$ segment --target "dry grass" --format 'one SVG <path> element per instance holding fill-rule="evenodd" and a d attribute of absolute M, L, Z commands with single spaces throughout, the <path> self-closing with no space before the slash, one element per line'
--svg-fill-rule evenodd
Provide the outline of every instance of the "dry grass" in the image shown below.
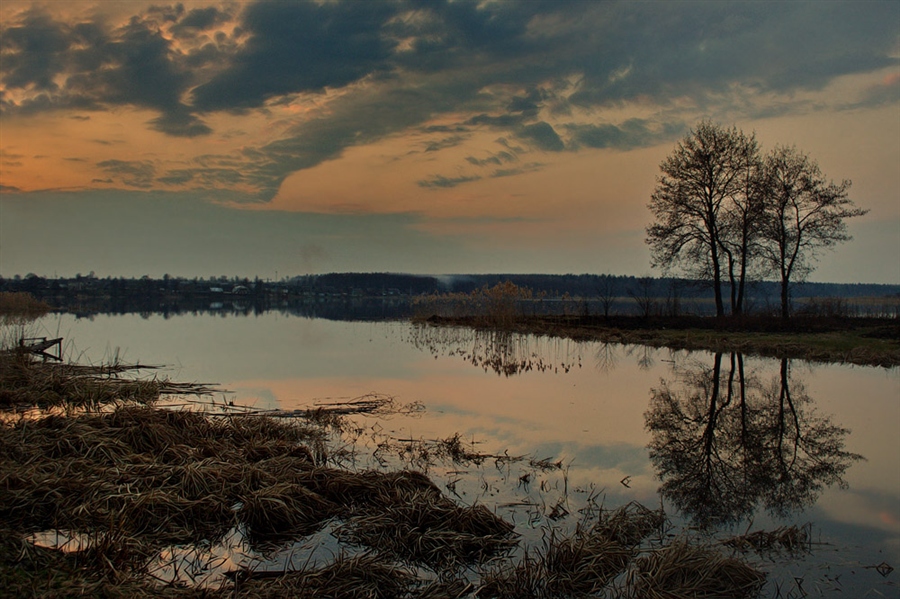
<path fill-rule="evenodd" d="M 548 532 L 543 549 L 514 561 L 503 556 L 519 544 L 512 525 L 480 505 L 462 506 L 448 499 L 428 477 L 418 472 L 350 472 L 314 463 L 305 447 L 322 433 L 290 421 L 253 416 L 213 417 L 199 413 L 166 411 L 143 406 L 121 406 L 110 412 L 16 420 L 0 426 L 0 518 L 7 530 L 0 551 L 0 580 L 22 593 L 51 597 L 82 593 L 86 596 L 283 597 L 460 597 L 477 588 L 476 597 L 567 597 L 607 591 L 623 598 L 634 589 L 698 588 L 714 580 L 723 594 L 697 594 L 693 597 L 745 596 L 750 582 L 762 580 L 762 575 L 734 560 L 722 560 L 715 552 L 659 549 L 635 560 L 642 543 L 666 521 L 662 514 L 634 503 L 601 515 L 593 526 L 580 528 L 571 536 Z M 360 547 L 362 554 L 341 554 L 327 565 L 286 572 L 235 571 L 232 582 L 216 590 L 154 586 L 147 569 L 165 547 L 213 543 L 234 529 L 244 530 L 251 547 L 264 551 L 293 542 L 337 519 L 336 537 L 346 546 Z M 58 529 L 72 537 L 81 534 L 82 546 L 69 553 L 37 547 L 23 540 L 30 533 Z M 464 568 L 485 568 L 474 586 L 462 574 Z M 439 582 L 421 579 L 415 572 L 422 567 L 441 574 Z M 632 567 L 631 585 L 620 589 L 610 585 Z"/>
<path fill-rule="evenodd" d="M 42 301 L 37 300 L 29 294 L 24 292 L 0 292 L 0 325 L 20 325 L 29 322 L 47 314 L 52 309 L 49 305 Z"/>
<path fill-rule="evenodd" d="M 666 554 L 665 548 L 635 560 L 645 540 L 665 522 L 664 516 L 634 503 L 601 515 L 593 526 L 580 527 L 570 536 L 549 532 L 543 548 L 515 560 L 508 556 L 520 543 L 513 526 L 482 505 L 462 506 L 445 496 L 427 476 L 417 471 L 350 471 L 325 464 L 326 427 L 342 425 L 317 411 L 308 415 L 319 422 L 254 414 L 213 414 L 152 407 L 162 390 L 197 391 L 194 387 L 157 380 L 137 381 L 119 378 L 129 367 L 51 365 L 18 355 L 2 374 L 7 405 L 60 405 L 70 409 L 49 412 L 8 413 L 0 422 L 0 586 L 9 596 L 54 597 L 204 597 L 209 599 L 299 597 L 458 599 L 462 597 L 565 597 L 604 592 L 618 597 L 672 583 L 671 563 L 683 559 L 681 580 L 703 579 L 698 570 L 720 572 L 718 588 L 735 590 L 730 596 L 742 596 L 748 580 L 761 581 L 762 575 L 733 560 L 724 562 L 714 552 Z M 288 546 L 328 526 L 342 549 L 333 559 L 294 570 L 265 572 L 239 566 L 217 587 L 162 585 L 153 578 L 162 558 L 174 548 L 206 548 L 239 533 L 247 550 L 263 555 Z M 479 455 L 457 435 L 429 444 L 428 453 L 456 463 L 519 458 Z M 35 535 L 55 531 L 74 541 L 64 550 L 38 546 Z M 382 400 L 330 406 L 337 412 L 382 409 L 386 404 Z M 633 569 L 632 586 L 618 589 L 613 582 Z"/>
<path fill-rule="evenodd" d="M 548 573 L 548 586 L 559 595 L 593 594 L 599 592 L 614 578 L 625 569 L 633 556 L 633 550 L 625 547 L 595 530 L 590 533 L 577 532 L 574 537 L 558 539 L 554 537 L 549 542 L 545 556 L 545 568 Z"/>
<path fill-rule="evenodd" d="M 667 522 L 666 517 L 662 510 L 652 510 L 636 502 L 631 502 L 613 511 L 604 511 L 595 527 L 594 534 L 600 534 L 615 541 L 625 547 L 636 547 L 645 539 L 655 532 L 661 531 Z"/>
<path fill-rule="evenodd" d="M 318 432 L 298 427 L 291 423 L 269 423 L 263 428 L 257 418 L 242 417 L 214 420 L 199 413 L 166 411 L 147 407 L 120 407 L 111 412 L 74 416 L 50 416 L 36 420 L 22 418 L 0 429 L 0 519 L 23 532 L 57 529 L 77 530 L 93 536 L 112 528 L 126 538 L 137 536 L 146 544 L 157 548 L 174 541 L 193 542 L 219 539 L 253 509 L 249 507 L 237 514 L 230 507 L 238 502 L 265 501 L 266 490 L 278 492 L 276 472 L 303 471 L 315 467 L 307 456 L 293 457 L 285 450 L 279 471 L 258 460 L 253 448 L 298 446 L 316 438 Z M 263 526 L 254 518 L 253 526 Z M 326 512 L 321 521 L 331 516 Z"/>
<path fill-rule="evenodd" d="M 639 545 L 648 537 L 663 526 L 665 518 L 661 511 L 653 511 L 636 503 L 630 503 L 612 512 L 604 511 L 592 527 L 579 526 L 572 535 L 559 535 L 554 530 L 549 531 L 542 550 L 534 555 L 525 554 L 517 563 L 503 563 L 486 573 L 483 586 L 477 596 L 501 599 L 525 598 L 542 599 L 593 595 L 607 590 L 620 596 L 623 591 L 611 589 L 611 582 L 625 572 L 637 554 Z"/>
<path fill-rule="evenodd" d="M 154 377 L 146 379 L 140 379 L 129 376 L 142 371 L 154 371 L 154 366 L 116 364 L 96 366 L 65 363 L 50 363 L 42 361 L 25 351 L 0 351 L 0 408 L 49 407 L 75 407 L 96 409 L 104 405 L 120 402 L 151 404 L 157 401 L 161 395 L 201 395 L 211 393 L 217 390 L 203 384 L 177 383 L 164 378 Z"/>
<path fill-rule="evenodd" d="M 162 410 L 144 406 L 121 406 L 109 412 L 15 420 L 0 427 L 0 519 L 19 536 L 50 530 L 64 530 L 84 537 L 83 549 L 77 552 L 79 565 L 105 579 L 137 577 L 166 546 L 215 543 L 236 528 L 243 531 L 249 545 L 265 552 L 323 528 L 334 517 L 342 520 L 339 537 L 380 555 L 382 565 L 397 560 L 443 570 L 480 562 L 515 545 L 511 525 L 480 506 L 462 507 L 447 499 L 427 477 L 415 472 L 349 472 L 315 464 L 306 445 L 319 442 L 320 429 L 301 426 L 296 421 L 255 416 L 212 417 L 200 413 Z"/>
<path fill-rule="evenodd" d="M 636 317 L 586 317 L 547 315 L 520 315 L 502 322 L 491 322 L 475 314 L 463 314 L 445 317 L 439 316 L 418 322 L 424 326 L 453 331 L 450 335 L 422 334 L 412 342 L 434 353 L 459 340 L 460 332 L 468 328 L 479 331 L 491 345 L 481 349 L 473 364 L 510 375 L 542 367 L 540 359 L 531 359 L 521 340 L 527 335 L 642 346 L 718 352 L 735 352 L 766 357 L 798 359 L 816 362 L 843 363 L 889 367 L 900 365 L 900 324 L 896 318 L 833 318 L 821 317 L 784 319 L 759 317 L 736 320 L 696 317 L 676 317 L 647 319 Z"/>
<path fill-rule="evenodd" d="M 484 505 L 460 506 L 442 495 L 429 489 L 408 490 L 401 488 L 383 489 L 371 501 L 357 510 L 338 532 L 339 539 L 352 545 L 369 546 L 391 558 L 403 562 L 425 566 L 436 571 L 456 570 L 462 567 L 480 563 L 517 545 L 512 525 L 493 514 Z"/>
<path fill-rule="evenodd" d="M 491 287 L 485 286 L 470 293 L 452 293 L 436 294 L 414 298 L 413 305 L 416 315 L 415 320 L 424 320 L 435 316 L 442 317 L 457 317 L 464 316 L 473 318 L 481 326 L 509 326 L 524 312 L 522 306 L 533 299 L 532 289 L 518 286 L 508 280 Z"/>
<path fill-rule="evenodd" d="M 757 597 L 765 579 L 763 574 L 735 558 L 724 556 L 711 548 L 692 544 L 682 539 L 637 559 L 628 576 L 628 586 L 632 596 L 644 599 L 736 599 Z"/>

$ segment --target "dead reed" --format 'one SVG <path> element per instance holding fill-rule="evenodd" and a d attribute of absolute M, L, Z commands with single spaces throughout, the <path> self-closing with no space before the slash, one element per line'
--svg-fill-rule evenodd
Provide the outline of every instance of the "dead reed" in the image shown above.
<path fill-rule="evenodd" d="M 285 422 L 261 423 L 259 419 L 243 417 L 217 421 L 199 413 L 169 411 L 140 406 L 117 408 L 111 412 L 64 416 L 55 415 L 34 420 L 22 418 L 0 429 L 0 518 L 9 525 L 26 533 L 49 529 L 77 530 L 95 536 L 113 526 L 126 537 L 136 536 L 154 548 L 173 542 L 198 542 L 219 539 L 246 515 L 249 527 L 266 529 L 251 507 L 266 498 L 266 488 L 278 498 L 275 473 L 259 461 L 250 461 L 244 453 L 247 447 L 284 447 L 279 473 L 289 469 L 301 471 L 314 467 L 307 454 L 290 455 L 292 448 L 318 436 L 320 432 Z M 311 503 L 303 491 L 294 493 L 304 499 L 304 508 Z M 245 508 L 237 513 L 230 507 L 241 501 Z M 325 521 L 332 512 L 327 511 L 319 520 Z"/>
<path fill-rule="evenodd" d="M 413 305 L 417 320 L 425 320 L 434 316 L 446 318 L 461 317 L 470 318 L 477 326 L 508 326 L 514 323 L 517 317 L 524 314 L 523 306 L 533 299 L 532 289 L 517 286 L 509 280 L 491 287 L 485 286 L 470 293 L 454 293 L 434 294 L 414 299 Z"/>
<path fill-rule="evenodd" d="M 460 506 L 442 495 L 427 489 L 416 490 L 399 488 L 383 489 L 357 510 L 338 531 L 338 538 L 347 544 L 367 546 L 399 561 L 425 566 L 436 571 L 454 570 L 464 566 L 478 564 L 517 545 L 512 525 L 495 515 L 483 505 Z"/>
<path fill-rule="evenodd" d="M 666 522 L 662 511 L 653 511 L 636 503 L 630 503 L 614 511 L 601 511 L 598 521 L 593 526 L 579 525 L 572 535 L 562 535 L 551 529 L 545 536 L 543 548 L 535 554 L 525 553 L 518 563 L 504 562 L 485 573 L 478 596 L 500 599 L 527 598 L 542 599 L 589 596 L 608 590 L 617 597 L 624 596 L 620 590 L 612 589 L 610 583 L 626 571 L 638 552 L 639 545 Z"/>
<path fill-rule="evenodd" d="M 316 464 L 305 444 L 316 442 L 322 430 L 299 425 L 297 421 L 245 416 L 215 418 L 200 413 L 164 410 L 143 406 L 121 406 L 109 412 L 48 416 L 36 419 L 21 418 L 0 427 L 0 519 L 19 536 L 50 530 L 64 530 L 86 539 L 77 554 L 78 564 L 105 579 L 138 576 L 166 546 L 217 542 L 237 526 L 251 546 L 262 552 L 319 530 L 334 517 L 342 520 L 340 537 L 390 560 L 413 562 L 441 570 L 481 561 L 513 546 L 512 527 L 482 506 L 462 507 L 447 499 L 427 477 L 415 472 L 349 472 Z"/>
<path fill-rule="evenodd" d="M 322 433 L 291 420 L 244 416 L 214 417 L 198 413 L 166 411 L 143 406 L 121 406 L 109 412 L 15 420 L 0 427 L 0 519 L 7 528 L 0 550 L 0 579 L 16 590 L 43 588 L 47 595 L 136 596 L 207 597 L 454 597 L 566 597 L 605 592 L 624 598 L 632 589 L 642 597 L 745 597 L 763 575 L 740 563 L 688 545 L 659 549 L 635 560 L 640 544 L 664 523 L 664 515 L 634 503 L 601 515 L 593 526 L 579 528 L 572 536 L 548 533 L 544 548 L 514 561 L 504 556 L 519 544 L 512 526 L 481 505 L 461 506 L 447 498 L 427 476 L 417 472 L 350 472 L 316 463 L 303 445 Z M 154 586 L 147 569 L 165 547 L 215 543 L 231 530 L 243 530 L 251 547 L 264 551 L 292 542 L 336 519 L 336 538 L 345 546 L 359 547 L 359 554 L 341 554 L 327 565 L 296 571 L 272 572 L 237 571 L 230 585 L 207 589 Z M 81 536 L 80 548 L 67 552 L 37 547 L 23 540 L 31 533 L 57 529 Z M 477 583 L 467 582 L 462 569 L 485 567 Z M 416 573 L 422 567 L 440 574 L 439 582 L 424 581 Z M 628 570 L 631 584 L 622 590 L 610 585 Z M 660 589 L 690 589 L 679 594 L 662 595 Z"/>
<path fill-rule="evenodd" d="M 736 599 L 756 597 L 764 583 L 765 575 L 737 559 L 723 555 L 711 548 L 690 543 L 683 540 L 678 540 L 667 546 L 663 547 L 637 559 L 628 574 L 628 585 L 631 596 L 647 599 Z"/>
<path fill-rule="evenodd" d="M 325 449 L 328 427 L 342 428 L 342 416 L 397 408 L 379 396 L 320 406 L 307 419 L 275 417 L 259 414 L 215 414 L 153 407 L 161 392 L 195 392 L 207 387 L 184 386 L 158 379 L 138 381 L 122 377 L 131 367 L 55 365 L 15 355 L 0 374 L 7 406 L 62 406 L 69 409 L 52 412 L 8 412 L 0 424 L 0 589 L 12 596 L 241 598 L 300 597 L 459 599 L 463 597 L 571 597 L 604 592 L 615 597 L 744 596 L 763 576 L 746 566 L 707 549 L 661 548 L 635 560 L 648 538 L 666 522 L 663 514 L 634 503 L 611 512 L 602 511 L 594 525 L 579 527 L 571 536 L 549 531 L 540 550 L 524 548 L 519 560 L 509 556 L 521 544 L 513 526 L 483 505 L 460 505 L 448 498 L 425 474 L 412 470 L 390 472 L 345 470 L 328 465 Z M 342 550 L 327 563 L 274 572 L 238 567 L 219 586 L 161 584 L 153 577 L 173 548 L 209 547 L 238 534 L 249 550 L 262 556 L 288 546 L 328 526 Z M 422 444 L 421 452 L 455 464 L 521 460 L 507 455 L 483 455 L 457 435 Z M 71 542 L 63 548 L 41 547 L 37 540 L 54 531 Z M 693 589 L 705 594 L 659 595 L 660 589 Z M 613 584 L 628 570 L 630 585 L 620 589 Z M 558 468 L 562 465 L 531 461 L 534 468 Z"/>
<path fill-rule="evenodd" d="M 544 565 L 548 578 L 547 583 L 550 590 L 561 596 L 597 593 L 626 568 L 633 556 L 633 549 L 625 547 L 596 530 L 588 532 L 578 530 L 574 536 L 559 538 L 552 534 L 547 546 L 544 557 Z"/>
<path fill-rule="evenodd" d="M 631 502 L 613 511 L 603 510 L 593 532 L 615 541 L 624 547 L 635 547 L 655 532 L 661 532 L 667 521 L 666 517 L 662 510 L 652 510 L 636 502 Z"/>
<path fill-rule="evenodd" d="M 20 325 L 36 319 L 48 313 L 52 309 L 49 305 L 42 301 L 36 299 L 28 293 L 22 292 L 0 292 L 0 325 Z"/>
<path fill-rule="evenodd" d="M 50 363 L 37 359 L 33 354 L 15 349 L 0 351 L 0 408 L 40 407 L 94 408 L 118 402 L 152 404 L 164 395 L 203 395 L 218 391 L 206 384 L 178 383 L 157 376 L 147 379 L 140 379 L 130 376 L 141 371 L 155 371 L 158 367 L 137 364 L 129 365 L 117 363 L 97 366 L 66 363 Z"/>

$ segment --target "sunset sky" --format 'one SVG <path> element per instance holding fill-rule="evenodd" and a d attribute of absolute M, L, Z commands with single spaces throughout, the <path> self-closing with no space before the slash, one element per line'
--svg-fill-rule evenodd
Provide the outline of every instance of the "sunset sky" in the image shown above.
<path fill-rule="evenodd" d="M 659 164 L 685 134 L 703 118 L 754 133 L 766 152 L 778 145 L 794 145 L 817 160 L 827 178 L 853 181 L 849 197 L 870 213 L 849 223 L 854 240 L 821 259 L 813 281 L 900 283 L 900 1 L 815 2 L 381 1 L 142 2 L 127 0 L 1 1 L 0 13 L 0 275 L 76 275 L 282 276 L 341 271 L 381 271 L 423 273 L 603 273 L 641 275 L 653 272 L 644 238 Z"/>

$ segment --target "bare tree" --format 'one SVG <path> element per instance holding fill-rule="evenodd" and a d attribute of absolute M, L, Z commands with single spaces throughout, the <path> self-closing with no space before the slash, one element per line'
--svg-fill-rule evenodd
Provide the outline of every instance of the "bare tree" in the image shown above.
<path fill-rule="evenodd" d="M 752 268 L 755 264 L 766 197 L 763 182 L 763 163 L 756 140 L 752 136 L 745 139 L 745 144 L 740 156 L 743 162 L 737 167 L 741 178 L 739 192 L 731 196 L 722 216 L 719 241 L 726 259 L 730 286 L 731 306 L 732 315 L 739 316 L 743 314 L 746 285 Z"/>
<path fill-rule="evenodd" d="M 813 269 L 815 261 L 822 251 L 830 249 L 838 243 L 850 240 L 851 236 L 846 231 L 846 218 L 865 215 L 869 211 L 858 208 L 846 195 L 851 183 L 848 179 L 836 184 L 825 180 L 816 162 L 794 148 L 778 147 L 768 156 L 765 163 L 765 191 L 766 197 L 765 220 L 762 229 L 763 242 L 758 249 L 761 259 L 779 275 L 781 286 L 781 315 L 786 319 L 790 314 L 790 283 L 804 280 Z"/>
<path fill-rule="evenodd" d="M 628 288 L 628 294 L 634 300 L 638 307 L 641 316 L 645 318 L 652 316 L 656 309 L 656 303 L 654 287 L 654 281 L 652 277 L 646 276 L 635 279 L 635 285 Z"/>
<path fill-rule="evenodd" d="M 662 174 L 659 178 L 649 206 L 656 220 L 647 230 L 647 242 L 651 248 L 654 266 L 669 272 L 678 266 L 695 278 L 711 280 L 714 290 L 717 316 L 724 316 L 722 281 L 726 273 L 742 290 L 749 260 L 749 240 L 739 241 L 738 231 L 752 231 L 753 199 L 750 170 L 758 163 L 758 144 L 752 136 L 748 137 L 735 128 L 727 129 L 709 122 L 703 122 L 678 144 L 673 152 L 660 166 Z M 731 311 L 739 311 L 743 296 L 734 295 Z"/>
<path fill-rule="evenodd" d="M 681 306 L 681 301 L 682 281 L 676 278 L 673 278 L 669 280 L 667 288 L 667 295 L 665 301 L 665 308 L 664 313 L 669 316 L 674 317 L 680 316 L 682 311 Z"/>
<path fill-rule="evenodd" d="M 600 283 L 597 289 L 598 297 L 604 317 L 604 318 L 608 318 L 610 314 L 611 308 L 616 298 L 615 291 L 615 284 L 612 275 L 603 275 Z"/>

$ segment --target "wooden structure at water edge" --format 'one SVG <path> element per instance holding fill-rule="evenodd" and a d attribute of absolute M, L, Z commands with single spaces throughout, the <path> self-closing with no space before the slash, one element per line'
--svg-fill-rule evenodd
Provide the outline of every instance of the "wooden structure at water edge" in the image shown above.
<path fill-rule="evenodd" d="M 21 337 L 18 346 L 12 351 L 16 351 L 32 353 L 39 356 L 59 361 L 62 361 L 62 338 L 49 339 L 45 337 L 39 337 L 29 338 Z M 51 353 L 47 350 L 56 347 L 56 353 Z"/>

